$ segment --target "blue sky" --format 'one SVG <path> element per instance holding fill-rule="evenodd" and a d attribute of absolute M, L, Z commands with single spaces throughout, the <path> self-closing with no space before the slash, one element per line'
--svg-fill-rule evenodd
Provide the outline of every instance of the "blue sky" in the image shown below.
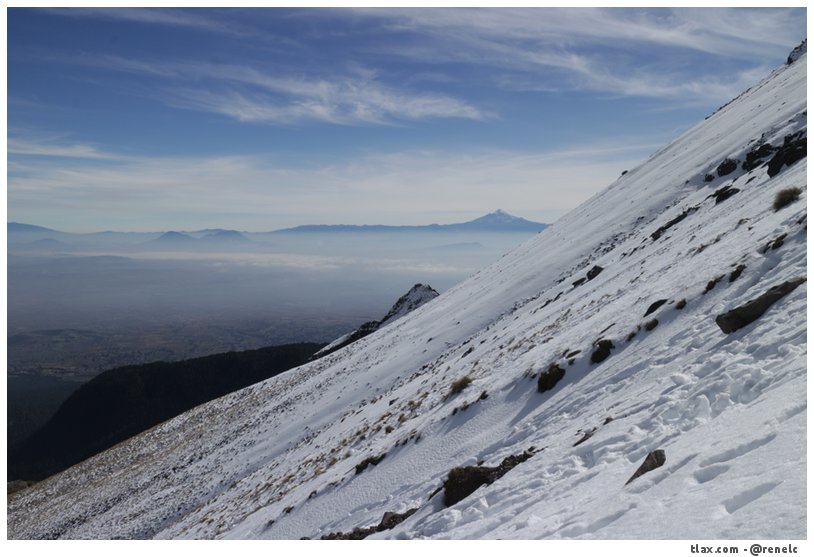
<path fill-rule="evenodd" d="M 499 207 L 530 219 L 552 222 L 784 62 L 787 53 L 806 36 L 806 9 L 361 9 L 38 9 L 8 9 L 8 219 L 66 230 L 156 230 L 219 227 L 257 231 L 307 223 L 360 223 L 417 224 L 468 220 Z"/>

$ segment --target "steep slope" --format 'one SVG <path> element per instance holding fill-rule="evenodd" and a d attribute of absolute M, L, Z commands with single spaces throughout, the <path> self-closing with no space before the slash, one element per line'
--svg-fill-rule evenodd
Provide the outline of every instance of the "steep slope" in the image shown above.
<path fill-rule="evenodd" d="M 730 334 L 723 333 L 714 319 L 786 281 L 806 275 L 806 159 L 791 157 L 770 177 L 767 162 L 806 134 L 805 53 L 721 109 L 568 215 L 489 267 L 400 320 L 330 356 L 204 405 L 11 497 L 8 508 L 9 537 L 301 538 L 362 529 L 372 537 L 417 538 L 805 538 L 806 283 L 779 299 L 756 321 Z M 448 493 L 436 493 L 454 468 L 483 462 L 489 482 L 447 508 Z M 625 485 L 647 455 L 663 454 L 665 464 Z M 800 187 L 802 198 L 776 211 L 772 206 L 778 191 Z"/>

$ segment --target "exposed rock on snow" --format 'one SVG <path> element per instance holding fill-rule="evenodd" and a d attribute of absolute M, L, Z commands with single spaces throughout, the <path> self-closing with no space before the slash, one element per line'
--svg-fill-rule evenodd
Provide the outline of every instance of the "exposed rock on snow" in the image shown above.
<path fill-rule="evenodd" d="M 507 456 L 497 467 L 472 466 L 458 467 L 451 469 L 443 485 L 444 493 L 444 502 L 446 506 L 451 506 L 461 501 L 473 493 L 481 486 L 490 484 L 503 476 L 519 464 L 531 458 L 535 453 L 535 449 L 532 447 L 520 454 Z"/>
<path fill-rule="evenodd" d="M 357 475 L 361 473 L 366 470 L 368 466 L 374 466 L 378 464 L 385 458 L 386 454 L 383 454 L 376 457 L 369 457 L 362 461 L 361 463 L 357 464 L 355 469 Z"/>
<path fill-rule="evenodd" d="M 730 174 L 736 170 L 738 166 L 738 161 L 727 158 L 722 162 L 720 163 L 716 170 L 718 177 L 722 177 Z"/>
<path fill-rule="evenodd" d="M 586 279 L 590 281 L 594 279 L 597 276 L 604 270 L 602 266 L 595 265 L 588 271 Z"/>
<path fill-rule="evenodd" d="M 748 325 L 761 317 L 772 305 L 795 289 L 806 280 L 805 276 L 796 278 L 774 286 L 757 298 L 716 317 L 716 322 L 723 332 L 728 334 Z"/>
<path fill-rule="evenodd" d="M 645 317 L 651 314 L 668 301 L 667 299 L 661 299 L 654 302 L 649 306 L 644 315 Z"/>
<path fill-rule="evenodd" d="M 740 190 L 731 186 L 724 186 L 711 194 L 707 197 L 711 197 L 715 199 L 715 203 L 718 204 L 728 199 L 732 196 L 739 192 Z"/>
<path fill-rule="evenodd" d="M 378 525 L 365 528 L 356 528 L 350 533 L 333 533 L 320 537 L 324 540 L 361 540 L 375 533 L 392 529 L 416 512 L 419 508 L 414 508 L 402 513 L 386 512 Z"/>
<path fill-rule="evenodd" d="M 731 283 L 738 279 L 746 268 L 746 266 L 742 264 L 739 264 L 732 272 L 729 276 L 729 282 Z"/>
<path fill-rule="evenodd" d="M 614 347 L 613 341 L 606 339 L 600 339 L 595 344 L 596 348 L 595 349 L 591 356 L 591 363 L 598 364 L 602 362 L 610 356 L 611 351 Z"/>
<path fill-rule="evenodd" d="M 565 370 L 555 363 L 552 363 L 547 370 L 541 373 L 538 379 L 537 390 L 541 393 L 553 389 L 556 385 L 565 375 Z"/>
<path fill-rule="evenodd" d="M 668 230 L 685 219 L 691 214 L 698 210 L 698 206 L 694 206 L 688 208 L 684 211 L 660 227 L 650 235 L 653 240 L 657 240 Z"/>
<path fill-rule="evenodd" d="M 783 145 L 777 149 L 772 159 L 768 163 L 767 170 L 769 177 L 774 177 L 782 170 L 783 166 L 790 166 L 802 158 L 806 157 L 807 149 L 807 137 L 802 131 L 792 135 L 787 135 L 784 139 Z"/>
<path fill-rule="evenodd" d="M 624 485 L 628 485 L 636 479 L 649 472 L 662 466 L 666 461 L 665 450 L 657 449 L 648 454 L 644 461 L 631 477 L 627 481 Z"/>
<path fill-rule="evenodd" d="M 789 65 L 797 61 L 802 55 L 806 54 L 807 50 L 807 39 L 804 39 L 801 44 L 794 48 L 789 55 L 787 59 L 787 64 Z"/>

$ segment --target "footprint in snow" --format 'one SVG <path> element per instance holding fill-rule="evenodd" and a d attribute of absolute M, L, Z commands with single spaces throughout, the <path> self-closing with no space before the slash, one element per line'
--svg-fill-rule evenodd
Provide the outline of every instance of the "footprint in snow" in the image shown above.
<path fill-rule="evenodd" d="M 726 462 L 742 456 L 769 443 L 776 437 L 776 433 L 772 433 L 764 437 L 759 438 L 723 451 L 715 455 L 709 457 L 700 463 L 702 467 L 714 464 Z"/>
<path fill-rule="evenodd" d="M 733 513 L 762 497 L 784 482 L 777 481 L 758 485 L 722 502 L 728 513 Z"/>

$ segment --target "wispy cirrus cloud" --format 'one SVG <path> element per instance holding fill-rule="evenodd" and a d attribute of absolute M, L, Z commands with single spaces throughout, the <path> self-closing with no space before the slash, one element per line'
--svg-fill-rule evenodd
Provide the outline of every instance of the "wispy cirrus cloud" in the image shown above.
<path fill-rule="evenodd" d="M 56 142 L 51 139 L 41 139 L 37 140 L 14 138 L 9 138 L 7 145 L 7 154 L 11 156 L 28 156 L 58 158 L 110 160 L 124 160 L 125 157 L 100 150 L 95 146 L 84 144 L 68 144 Z"/>
<path fill-rule="evenodd" d="M 191 9 L 141 8 L 129 7 L 107 8 L 47 8 L 43 10 L 48 13 L 65 17 L 106 19 L 156 25 L 187 28 L 238 36 L 238 37 L 256 35 L 256 31 L 244 25 L 236 23 L 224 17 L 212 17 L 201 10 Z"/>
<path fill-rule="evenodd" d="M 357 16 L 373 18 L 394 31 L 408 31 L 467 45 L 481 51 L 493 50 L 498 59 L 507 53 L 506 47 L 513 49 L 526 61 L 557 65 L 556 57 L 548 54 L 564 53 L 578 45 L 599 44 L 615 47 L 650 45 L 668 46 L 726 56 L 751 58 L 764 52 L 767 47 L 788 48 L 788 31 L 799 26 L 799 15 L 787 9 L 699 8 L 635 10 L 620 8 L 525 8 L 503 9 L 459 8 L 425 10 L 417 9 L 377 9 L 361 8 L 353 11 Z M 450 56 L 466 56 L 472 53 L 465 51 L 449 52 Z M 534 51 L 541 55 L 535 59 Z"/>
<path fill-rule="evenodd" d="M 446 95 L 432 94 L 408 94 L 375 83 L 346 80 L 329 83 L 314 83 L 314 88 L 303 94 L 290 94 L 282 98 L 263 93 L 245 93 L 233 90 L 171 89 L 166 102 L 174 106 L 226 115 L 242 122 L 264 122 L 286 124 L 309 121 L 348 125 L 361 124 L 387 124 L 407 120 L 421 120 L 435 118 L 458 118 L 481 120 L 489 115 L 469 104 Z"/>
<path fill-rule="evenodd" d="M 499 84 L 521 89 L 554 91 L 585 90 L 615 95 L 672 99 L 679 98 L 706 102 L 712 99 L 720 100 L 738 93 L 754 75 L 763 74 L 782 60 L 788 50 L 805 35 L 804 16 L 787 9 L 662 9 L 646 10 L 583 8 L 495 9 L 439 9 L 429 10 L 365 9 L 353 13 L 414 40 L 393 43 L 388 55 L 434 64 L 461 63 L 494 68 L 493 78 Z M 693 56 L 699 53 L 736 61 L 749 66 L 733 75 L 707 62 L 702 66 Z M 649 57 L 650 50 L 659 53 Z"/>
<path fill-rule="evenodd" d="M 310 121 L 345 125 L 368 124 L 392 124 L 401 121 L 447 118 L 482 120 L 494 115 L 463 100 L 441 93 L 409 90 L 382 83 L 374 72 L 358 66 L 346 74 L 332 77 L 316 77 L 280 75 L 246 65 L 222 64 L 194 61 L 144 61 L 112 55 L 94 56 L 80 54 L 59 57 L 63 62 L 152 77 L 166 81 L 159 99 L 171 106 L 225 115 L 242 122 L 289 124 Z"/>

